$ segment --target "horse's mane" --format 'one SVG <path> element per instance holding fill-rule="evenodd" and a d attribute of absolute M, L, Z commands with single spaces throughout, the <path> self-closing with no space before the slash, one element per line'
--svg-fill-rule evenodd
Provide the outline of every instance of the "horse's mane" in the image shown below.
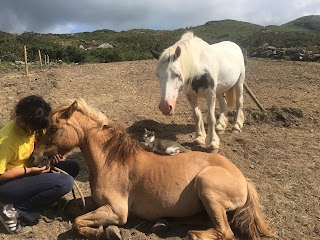
<path fill-rule="evenodd" d="M 102 139 L 106 142 L 104 143 L 105 149 L 108 149 L 108 155 L 106 160 L 109 161 L 117 160 L 123 162 L 128 159 L 137 152 L 138 149 L 141 149 L 139 142 L 135 139 L 127 132 L 126 127 L 122 124 L 114 122 L 108 119 L 106 115 L 101 112 L 96 110 L 88 105 L 83 99 L 77 100 L 78 106 L 76 110 L 87 116 L 93 120 L 98 123 L 98 127 L 100 128 L 102 136 L 105 136 L 105 139 Z M 71 104 L 64 104 L 55 108 L 54 112 L 62 111 L 68 108 Z"/>
<path fill-rule="evenodd" d="M 176 48 L 179 46 L 181 49 L 181 54 L 179 58 L 181 68 L 185 77 L 191 75 L 193 69 L 192 65 L 192 61 L 189 59 L 193 59 L 192 54 L 194 50 L 194 48 L 192 48 L 192 43 L 195 39 L 200 40 L 202 40 L 194 36 L 193 32 L 188 32 L 184 34 L 183 34 L 180 40 L 178 41 L 173 45 L 164 50 L 159 59 L 158 67 L 157 72 L 161 66 L 165 64 L 167 64 L 171 61 L 173 61 Z"/>
<path fill-rule="evenodd" d="M 118 161 L 123 163 L 130 159 L 131 157 L 135 155 L 138 150 L 142 149 L 140 143 L 129 134 L 123 124 L 113 122 L 111 126 L 108 127 L 106 131 L 108 131 L 108 137 L 105 142 L 105 149 L 108 149 L 108 155 L 106 160 L 109 161 Z"/>
<path fill-rule="evenodd" d="M 109 123 L 110 121 L 104 114 L 96 110 L 88 105 L 85 100 L 84 100 L 80 98 L 80 99 L 77 100 L 77 106 L 78 104 L 77 110 L 90 118 L 101 125 L 102 126 Z M 56 107 L 53 111 L 51 115 L 52 115 L 57 112 L 60 112 L 65 110 L 69 107 L 72 102 L 69 104 L 62 104 Z"/>

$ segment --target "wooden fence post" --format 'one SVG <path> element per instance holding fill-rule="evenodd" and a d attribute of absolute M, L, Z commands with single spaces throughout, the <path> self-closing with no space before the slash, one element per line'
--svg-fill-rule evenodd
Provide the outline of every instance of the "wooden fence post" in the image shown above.
<path fill-rule="evenodd" d="M 258 100 L 253 93 L 246 83 L 244 81 L 244 88 L 252 99 L 256 104 L 261 111 L 264 112 L 265 112 L 265 110 Z"/>
<path fill-rule="evenodd" d="M 42 60 L 41 53 L 40 49 L 38 49 L 39 59 L 40 64 L 42 67 Z"/>
<path fill-rule="evenodd" d="M 27 48 L 25 44 L 24 47 L 24 53 L 25 65 L 26 77 L 28 77 L 28 70 L 27 55 Z"/>

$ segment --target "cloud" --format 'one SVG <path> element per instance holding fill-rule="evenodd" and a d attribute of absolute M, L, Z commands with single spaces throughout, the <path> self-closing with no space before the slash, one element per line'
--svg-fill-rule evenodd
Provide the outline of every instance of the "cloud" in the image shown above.
<path fill-rule="evenodd" d="M 109 29 L 118 31 L 139 28 L 166 30 L 170 30 L 192 26 L 201 25 L 208 21 L 214 20 L 231 19 L 249 22 L 262 25 L 267 25 L 274 24 L 279 25 L 300 17 L 303 15 L 320 15 L 320 5 L 317 0 L 285 0 L 281 1 L 275 0 L 264 1 L 248 0 L 240 0 L 236 1 L 232 0 L 199 0 L 195 1 L 175 0 L 177 1 L 167 0 L 158 1 L 150 0 L 119 0 L 115 1 L 107 0 L 57 0 L 53 1 L 45 0 L 1 0 L 0 17 L 0 30 L 12 33 L 21 33 L 27 31 L 43 33 L 68 33 L 88 31 L 92 31 L 100 29 Z"/>

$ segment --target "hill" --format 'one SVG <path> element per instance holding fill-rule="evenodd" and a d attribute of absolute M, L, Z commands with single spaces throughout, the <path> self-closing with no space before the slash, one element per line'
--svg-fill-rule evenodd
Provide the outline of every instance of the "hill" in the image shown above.
<path fill-rule="evenodd" d="M 309 15 L 311 16 L 307 16 L 299 18 L 282 25 L 283 27 L 299 29 L 304 29 L 314 31 L 319 31 L 320 33 L 320 15 Z"/>
<path fill-rule="evenodd" d="M 43 55 L 49 55 L 51 61 L 61 60 L 68 62 L 107 62 L 139 60 L 152 58 L 148 48 L 150 48 L 161 51 L 174 43 L 187 31 L 192 31 L 198 36 L 202 38 L 210 44 L 225 40 L 230 40 L 235 42 L 245 49 L 250 52 L 262 46 L 272 46 L 276 48 L 296 49 L 299 48 L 305 51 L 311 51 L 315 52 L 319 51 L 320 41 L 320 33 L 319 22 L 320 16 L 306 16 L 290 22 L 281 26 L 262 26 L 250 23 L 232 20 L 210 21 L 203 25 L 168 31 L 161 31 L 146 29 L 136 29 L 118 32 L 110 30 L 99 30 L 92 32 L 85 32 L 73 34 L 41 34 L 30 32 L 26 32 L 20 35 L 5 33 L 0 31 L 0 60 L 9 61 L 23 60 L 23 45 L 27 45 L 28 49 L 28 57 L 29 61 L 38 61 L 38 49 L 40 49 Z"/>

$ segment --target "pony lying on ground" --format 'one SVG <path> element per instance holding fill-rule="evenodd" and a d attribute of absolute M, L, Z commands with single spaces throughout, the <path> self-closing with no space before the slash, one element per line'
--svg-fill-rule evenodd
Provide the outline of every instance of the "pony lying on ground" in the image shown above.
<path fill-rule="evenodd" d="M 156 72 L 157 76 L 160 80 L 161 96 L 159 108 L 163 114 L 170 115 L 174 113 L 179 90 L 183 89 L 192 108 L 193 116 L 196 126 L 196 143 L 202 145 L 206 144 L 206 134 L 202 117 L 201 111 L 198 106 L 198 97 L 203 97 L 206 99 L 208 108 L 208 137 L 207 141 L 208 145 L 208 149 L 214 152 L 218 152 L 219 146 L 219 138 L 215 130 L 215 127 L 219 133 L 223 133 L 227 126 L 228 121 L 227 116 L 227 106 L 233 106 L 236 102 L 236 122 L 233 127 L 233 131 L 240 132 L 244 122 L 243 105 L 243 87 L 245 75 L 245 59 L 242 50 L 237 44 L 227 41 L 211 45 L 199 38 L 194 36 L 192 32 L 188 32 L 181 37 L 181 39 L 172 46 L 168 48 L 161 54 L 151 49 L 152 54 L 159 60 Z M 215 103 L 217 98 L 219 102 L 220 114 L 217 124 L 215 117 Z M 226 92 L 226 98 L 222 97 Z"/>
<path fill-rule="evenodd" d="M 55 108 L 49 118 L 50 124 L 41 142 L 35 150 L 33 156 L 35 162 L 59 154 L 64 155 L 76 147 L 79 147 L 87 163 L 90 174 L 89 179 L 93 201 L 98 208 L 76 218 L 73 225 L 73 230 L 84 238 L 103 239 L 108 238 L 109 234 L 103 227 L 111 225 L 124 225 L 127 221 L 129 213 L 146 220 L 155 220 L 167 217 L 188 217 L 202 212 L 207 213 L 211 220 L 211 228 L 207 230 L 188 231 L 187 239 L 235 239 L 227 218 L 226 212 L 232 212 L 231 227 L 247 239 L 257 239 L 261 236 L 273 237 L 273 233 L 265 219 L 260 207 L 257 193 L 252 183 L 244 177 L 240 170 L 226 158 L 220 155 L 194 151 L 171 156 L 161 156 L 145 150 L 140 146 L 139 142 L 128 135 L 124 126 L 111 121 L 105 115 L 92 109 L 83 100 L 79 100 L 70 105 L 62 105 Z"/>

